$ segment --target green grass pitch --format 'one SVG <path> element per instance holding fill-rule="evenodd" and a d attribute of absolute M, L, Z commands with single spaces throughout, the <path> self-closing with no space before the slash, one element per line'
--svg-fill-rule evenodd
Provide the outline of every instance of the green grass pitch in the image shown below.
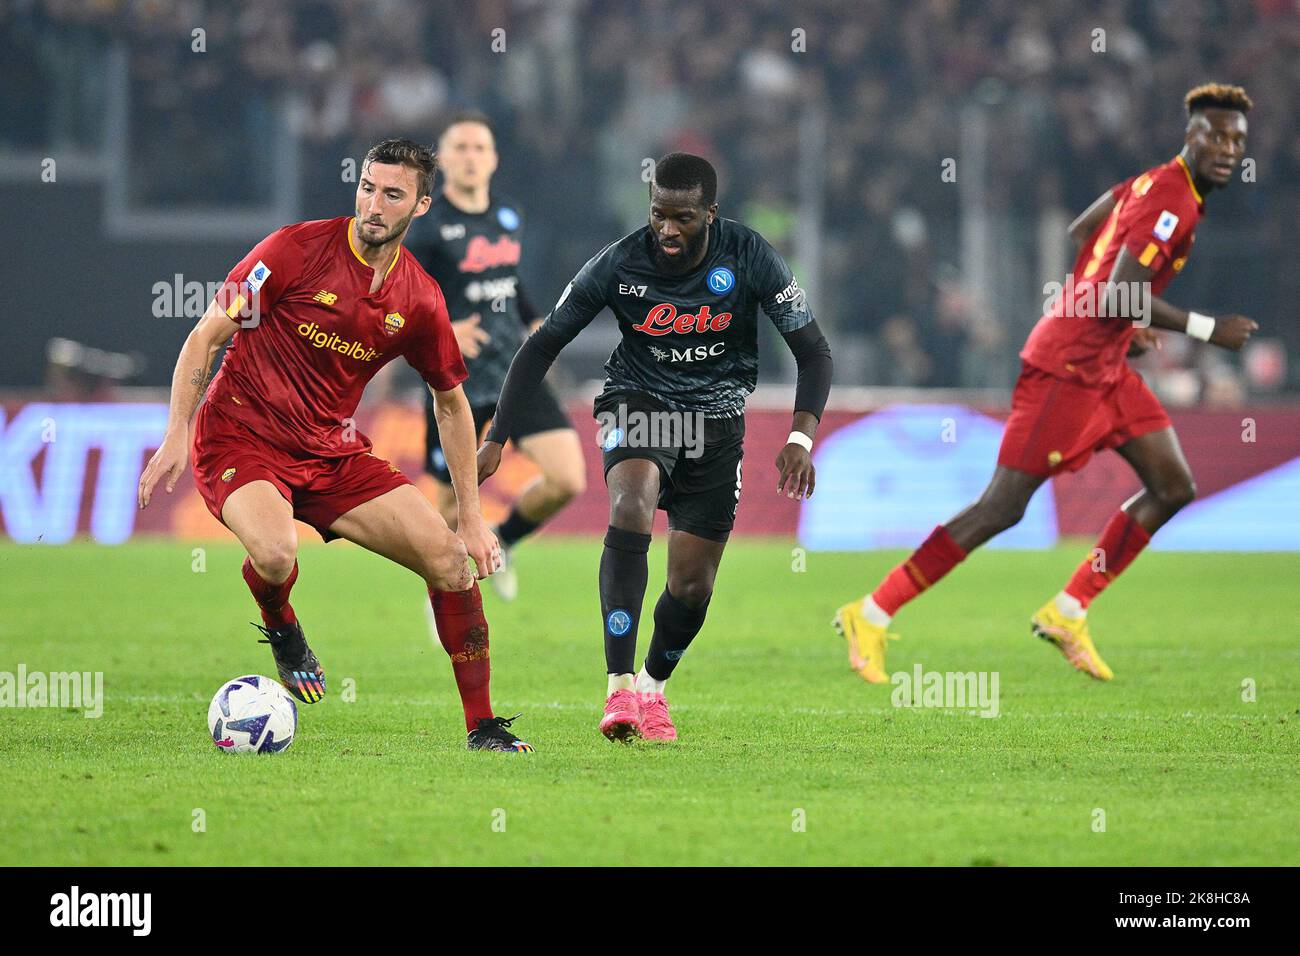
<path fill-rule="evenodd" d="M 1053 648 L 1029 635 L 1028 616 L 1063 583 L 1087 544 L 1042 553 L 980 552 L 897 618 L 888 670 L 997 671 L 1001 716 L 990 720 L 949 710 L 893 708 L 890 687 L 867 686 L 849 670 L 841 641 L 827 625 L 835 607 L 877 581 L 899 554 L 809 554 L 797 573 L 790 541 L 733 541 L 724 560 L 708 621 L 669 687 L 681 741 L 673 747 L 611 745 L 596 730 L 605 684 L 595 584 L 599 542 L 542 538 L 518 549 L 521 599 L 504 606 L 486 588 L 498 713 L 525 712 L 515 729 L 538 747 L 534 755 L 469 754 L 448 661 L 426 632 L 421 584 L 407 572 L 347 544 L 304 548 L 294 603 L 329 677 L 330 698 L 300 709 L 299 737 L 285 754 L 237 758 L 216 751 L 205 729 L 207 703 L 222 681 L 248 672 L 274 674 L 272 660 L 247 622 L 255 617 L 233 546 L 208 546 L 205 573 L 194 572 L 191 544 L 159 541 L 113 548 L 0 545 L 0 671 L 104 671 L 105 704 L 100 720 L 61 709 L 0 709 L 0 864 L 652 864 L 1240 865 L 1300 863 L 1300 651 L 1296 631 L 1300 555 L 1145 554 L 1093 608 L 1093 634 L 1118 677 L 1104 686 L 1072 670 Z M 662 586 L 665 550 L 655 542 L 647 610 Z M 355 681 L 355 702 L 341 699 L 345 678 Z"/>

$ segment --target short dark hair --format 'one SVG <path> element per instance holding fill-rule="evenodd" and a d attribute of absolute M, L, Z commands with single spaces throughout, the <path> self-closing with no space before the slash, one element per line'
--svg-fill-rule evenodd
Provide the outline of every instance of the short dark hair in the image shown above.
<path fill-rule="evenodd" d="M 684 152 L 674 152 L 664 156 L 656 163 L 652 185 L 663 189 L 688 191 L 697 188 L 701 189 L 702 204 L 706 207 L 713 205 L 716 200 L 717 190 L 717 174 L 711 163 L 702 157 Z"/>
<path fill-rule="evenodd" d="M 449 117 L 443 126 L 439 139 L 446 134 L 452 126 L 463 123 L 471 123 L 483 126 L 495 137 L 495 130 L 492 122 L 486 114 L 478 110 L 469 109 L 456 112 Z"/>
<path fill-rule="evenodd" d="M 435 152 L 433 147 L 419 144 L 409 139 L 401 138 L 390 138 L 374 145 L 366 153 L 362 166 L 363 171 L 373 163 L 404 165 L 417 170 L 417 200 L 431 193 L 435 167 Z"/>
<path fill-rule="evenodd" d="M 1207 83 L 1189 90 L 1185 95 L 1184 100 L 1188 117 L 1207 108 L 1220 108 L 1239 111 L 1246 114 L 1254 104 L 1241 86 L 1214 83 Z"/>

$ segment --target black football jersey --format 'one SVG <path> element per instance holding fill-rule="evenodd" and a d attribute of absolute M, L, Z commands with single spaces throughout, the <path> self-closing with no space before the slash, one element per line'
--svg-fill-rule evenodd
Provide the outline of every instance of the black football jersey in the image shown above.
<path fill-rule="evenodd" d="M 608 246 L 586 263 L 565 289 L 547 319 L 547 326 L 568 342 L 608 306 L 619 323 L 622 339 L 605 365 L 606 391 L 625 389 L 646 392 L 673 410 L 702 412 L 708 418 L 725 418 L 742 414 L 746 398 L 756 386 L 758 365 L 757 311 L 760 307 L 781 333 L 792 332 L 814 321 L 803 292 L 785 261 L 761 235 L 737 221 L 719 218 L 711 226 L 706 256 L 697 268 L 683 275 L 665 274 L 654 264 L 654 238 L 648 225 Z"/>
<path fill-rule="evenodd" d="M 495 404 L 511 361 L 527 334 L 526 323 L 535 317 L 521 314 L 521 293 L 518 274 L 524 220 L 518 206 L 506 199 L 493 197 L 487 210 L 479 214 L 463 212 L 439 192 L 425 215 L 413 220 L 405 244 L 422 266 L 441 285 L 453 323 L 478 313 L 481 327 L 491 336 L 477 357 L 464 359 L 470 376 L 463 385 L 471 406 Z"/>

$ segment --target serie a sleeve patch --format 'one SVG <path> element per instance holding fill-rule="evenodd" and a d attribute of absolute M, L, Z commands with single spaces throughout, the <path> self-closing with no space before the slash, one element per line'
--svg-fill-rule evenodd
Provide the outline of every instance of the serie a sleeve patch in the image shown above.
<path fill-rule="evenodd" d="M 1168 241 L 1171 237 L 1179 221 L 1179 217 L 1170 211 L 1164 209 L 1158 219 L 1154 229 L 1154 235 L 1158 238 L 1164 241 Z"/>

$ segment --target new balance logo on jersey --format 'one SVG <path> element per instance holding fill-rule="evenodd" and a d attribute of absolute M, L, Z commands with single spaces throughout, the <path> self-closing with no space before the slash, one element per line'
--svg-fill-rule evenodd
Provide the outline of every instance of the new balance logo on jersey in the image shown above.
<path fill-rule="evenodd" d="M 316 293 L 313 297 L 314 301 L 319 302 L 328 306 L 333 306 L 336 302 L 338 297 L 337 294 L 323 290 Z"/>
<path fill-rule="evenodd" d="M 725 354 L 725 343 L 718 342 L 711 345 L 700 345 L 683 349 L 672 348 L 667 350 L 654 346 L 650 346 L 650 351 L 658 362 L 695 362 Z"/>
<path fill-rule="evenodd" d="M 674 305 L 667 303 L 661 303 L 652 307 L 641 322 L 633 325 L 633 329 L 650 335 L 659 336 L 671 333 L 686 334 L 693 332 L 721 332 L 727 328 L 733 316 L 729 311 L 712 315 L 707 305 L 702 306 L 697 314 L 685 312 L 679 313 Z"/>

